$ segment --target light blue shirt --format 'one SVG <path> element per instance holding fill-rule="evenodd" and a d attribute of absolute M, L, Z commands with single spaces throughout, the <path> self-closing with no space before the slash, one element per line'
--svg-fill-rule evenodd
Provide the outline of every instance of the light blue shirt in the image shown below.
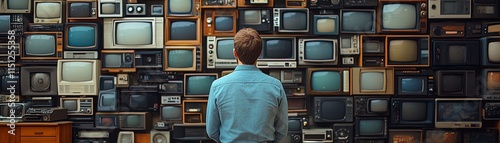
<path fill-rule="evenodd" d="M 262 72 L 255 65 L 238 65 L 232 73 L 220 78 L 213 82 L 210 91 L 206 113 L 206 130 L 209 137 L 219 143 L 256 143 L 270 141 L 277 143 L 282 142 L 287 137 L 288 123 L 288 108 L 286 94 L 280 81 Z"/>

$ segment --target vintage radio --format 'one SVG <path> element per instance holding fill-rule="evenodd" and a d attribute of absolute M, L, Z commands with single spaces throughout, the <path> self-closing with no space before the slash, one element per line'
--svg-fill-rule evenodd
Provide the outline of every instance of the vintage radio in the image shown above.
<path fill-rule="evenodd" d="M 123 73 L 136 72 L 135 63 L 135 51 L 133 50 L 103 50 L 101 51 L 102 57 L 102 66 L 101 71 L 105 72 L 116 73 Z"/>
<path fill-rule="evenodd" d="M 51 122 L 63 120 L 67 118 L 68 110 L 64 108 L 53 107 L 51 108 L 29 108 L 26 113 L 24 117 L 23 116 L 23 121 L 43 122 Z"/>
<path fill-rule="evenodd" d="M 97 0 L 66 0 L 66 19 L 69 20 L 78 20 L 93 19 L 97 19 L 98 15 L 97 12 Z"/>
<path fill-rule="evenodd" d="M 274 3 L 274 7 L 277 8 L 306 8 L 307 4 L 306 0 L 275 0 Z"/>
<path fill-rule="evenodd" d="M 92 116 L 94 107 L 92 106 L 94 105 L 93 98 L 91 97 L 71 98 L 64 97 L 60 98 L 60 104 L 59 104 L 61 108 L 65 108 L 68 109 L 68 115 L 81 115 Z"/>
<path fill-rule="evenodd" d="M 307 0 L 309 9 L 337 9 L 342 7 L 342 0 Z"/>
<path fill-rule="evenodd" d="M 125 7 L 126 8 L 125 15 L 128 16 L 145 16 L 146 14 L 146 4 L 138 4 L 135 3 L 131 4 L 126 4 Z"/>
<path fill-rule="evenodd" d="M 48 96 L 46 97 L 31 97 L 32 106 L 35 107 L 52 107 L 56 106 L 55 99 L 56 101 L 55 97 Z"/>
<path fill-rule="evenodd" d="M 173 124 L 174 124 L 173 122 L 165 121 L 157 121 L 159 122 L 155 122 L 157 123 L 153 125 L 153 129 L 155 130 L 164 131 L 171 131 L 172 129 Z"/>
<path fill-rule="evenodd" d="M 162 57 L 163 52 L 161 51 L 151 51 L 153 50 L 145 51 L 137 51 L 136 49 L 135 54 L 135 67 L 138 68 L 161 68 L 163 64 L 163 55 Z"/>
<path fill-rule="evenodd" d="M 62 52 L 64 53 L 63 59 L 98 59 L 99 55 L 97 51 L 66 51 Z"/>
<path fill-rule="evenodd" d="M 237 3 L 236 0 L 201 0 L 201 6 L 202 10 L 204 8 L 236 8 Z"/>
<path fill-rule="evenodd" d="M 20 47 L 22 46 L 21 42 L 23 42 L 22 37 L 20 36 L 0 36 L 0 64 L 7 64 L 16 63 L 19 61 L 20 57 Z"/>
<path fill-rule="evenodd" d="M 7 95 L 0 95 L 0 104 L 1 102 L 5 103 L 18 102 L 22 101 L 19 99 L 21 99 L 20 95 L 13 95 L 15 96 Z"/>
<path fill-rule="evenodd" d="M 206 9 L 208 10 L 204 10 L 204 14 L 203 25 L 204 36 L 233 36 L 237 33 L 237 28 L 238 10 L 230 9 L 216 9 L 212 10 L 210 9 Z"/>
<path fill-rule="evenodd" d="M 346 8 L 363 7 L 376 7 L 378 4 L 378 0 L 343 0 L 343 7 Z"/>
<path fill-rule="evenodd" d="M 66 1 L 64 0 L 33 0 L 34 9 L 33 16 L 33 23 L 64 23 L 65 13 L 63 10 L 66 6 L 65 7 Z"/>
<path fill-rule="evenodd" d="M 176 94 L 182 94 L 183 92 L 183 87 L 184 85 L 182 80 L 170 80 L 166 83 L 163 83 L 159 84 L 159 93 Z"/>
<path fill-rule="evenodd" d="M 466 37 L 475 37 L 494 36 L 499 36 L 500 34 L 500 22 L 496 21 L 494 22 L 490 21 L 482 22 L 481 22 L 470 21 L 466 22 Z"/>
<path fill-rule="evenodd" d="M 237 0 L 237 6 L 238 8 L 243 7 L 273 7 L 274 5 L 274 0 Z"/>
<path fill-rule="evenodd" d="M 340 36 L 339 44 L 340 50 L 340 55 L 356 55 L 360 53 L 360 43 L 361 45 L 360 36 L 358 35 L 351 35 L 349 36 Z"/>
<path fill-rule="evenodd" d="M 28 31 L 31 32 L 45 32 L 64 31 L 64 24 L 58 23 L 29 23 L 28 27 Z"/>
<path fill-rule="evenodd" d="M 498 11 L 499 5 L 498 0 L 473 0 L 472 3 L 472 18 L 491 19 L 495 19 L 499 17 L 499 15 Z"/>
<path fill-rule="evenodd" d="M 2 32 L 0 32 L 0 35 L 7 35 L 22 36 L 23 32 L 25 32 L 25 27 L 24 25 L 30 21 L 22 14 L 11 14 L 9 15 L 0 15 L 0 20 L 1 18 L 3 22 L 6 22 L 6 25 L 1 25 L 3 26 L 1 27 L 6 26 L 7 29 L 2 30 Z M 14 33 L 15 34 L 10 34 L 9 31 L 13 31 Z"/>
<path fill-rule="evenodd" d="M 130 75 L 130 80 L 128 81 L 135 82 L 132 80 L 136 80 L 140 83 L 161 83 L 168 82 L 168 80 L 172 80 L 173 78 L 173 77 L 177 76 L 177 75 L 169 73 L 170 72 L 165 72 L 161 70 L 151 69 L 153 70 L 141 70 L 135 73 L 135 75 L 133 74 Z M 179 79 L 182 79 L 182 77 L 179 77 Z M 155 88 L 158 88 L 156 85 Z M 140 85 L 139 83 L 138 85 Z"/>
<path fill-rule="evenodd" d="M 181 95 L 162 95 L 161 98 L 161 104 L 170 105 L 175 104 L 173 105 L 177 104 L 181 104 Z"/>
<path fill-rule="evenodd" d="M 334 137 L 333 143 L 352 143 L 354 139 L 354 125 L 351 123 L 334 123 L 333 125 Z"/>
<path fill-rule="evenodd" d="M 334 133 L 333 129 L 329 128 L 316 128 L 312 129 L 303 129 L 302 132 L 302 138 L 304 142 L 333 142 L 334 138 Z"/>
<path fill-rule="evenodd" d="M 471 18 L 471 0 L 429 0 L 428 3 L 428 18 L 431 19 L 447 19 L 454 18 L 452 19 L 461 18 Z"/>
<path fill-rule="evenodd" d="M 430 24 L 431 29 L 430 34 L 431 37 L 464 37 L 465 35 L 465 22 L 435 22 Z"/>
<path fill-rule="evenodd" d="M 279 80 L 283 83 L 302 83 L 302 71 L 294 70 L 270 70 L 269 73 L 269 75 Z"/>
<path fill-rule="evenodd" d="M 500 118 L 500 102 L 496 102 L 486 101 L 484 103 L 484 107 L 482 112 L 484 121 L 485 120 L 499 120 Z"/>
<path fill-rule="evenodd" d="M 1 79 L 0 86 L 0 95 L 20 95 L 20 71 L 20 67 L 10 66 L 14 64 L 9 64 L 9 66 L 7 67 L 0 67 L 0 75 Z M 9 99 L 10 101 L 10 96 Z"/>
<path fill-rule="evenodd" d="M 41 60 L 57 60 L 62 59 L 63 43 L 63 32 L 24 32 L 24 43 L 21 50 L 22 51 L 21 58 L 24 62 L 30 61 L 37 62 Z"/>
<path fill-rule="evenodd" d="M 377 13 L 377 18 L 379 21 L 376 25 L 379 33 L 414 33 L 427 34 L 428 19 L 427 10 L 427 0 L 379 0 L 380 4 L 379 4 Z"/>

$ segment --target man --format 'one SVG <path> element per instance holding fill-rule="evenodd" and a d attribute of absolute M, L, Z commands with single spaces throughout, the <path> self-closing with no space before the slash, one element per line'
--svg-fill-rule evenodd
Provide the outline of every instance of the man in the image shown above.
<path fill-rule="evenodd" d="M 213 82 L 210 91 L 207 108 L 206 123 L 206 131 L 210 138 L 220 143 L 280 143 L 284 141 L 287 136 L 288 124 L 288 105 L 285 92 L 282 85 L 279 80 L 265 74 L 256 67 L 256 61 L 261 53 L 262 49 L 262 40 L 257 31 L 249 28 L 239 30 L 234 39 L 234 48 L 233 53 L 238 62 L 238 65 L 233 72 Z"/>

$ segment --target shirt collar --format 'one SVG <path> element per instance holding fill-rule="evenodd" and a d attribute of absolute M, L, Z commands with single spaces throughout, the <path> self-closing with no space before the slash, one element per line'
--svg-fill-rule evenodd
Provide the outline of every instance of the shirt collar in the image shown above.
<path fill-rule="evenodd" d="M 238 65 L 235 69 L 234 71 L 241 71 L 239 70 L 244 71 L 244 70 L 251 71 L 260 71 L 260 69 L 259 69 L 254 65 Z"/>

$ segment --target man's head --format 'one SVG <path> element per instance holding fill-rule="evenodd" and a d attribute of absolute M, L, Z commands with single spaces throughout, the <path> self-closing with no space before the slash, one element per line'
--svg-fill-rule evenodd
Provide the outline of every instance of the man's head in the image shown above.
<path fill-rule="evenodd" d="M 256 30 L 249 28 L 245 28 L 240 30 L 236 33 L 236 34 L 234 38 L 234 50 L 233 54 L 238 60 L 242 64 L 251 65 L 255 64 L 256 61 L 260 55 L 262 50 L 262 40 L 259 34 Z"/>

